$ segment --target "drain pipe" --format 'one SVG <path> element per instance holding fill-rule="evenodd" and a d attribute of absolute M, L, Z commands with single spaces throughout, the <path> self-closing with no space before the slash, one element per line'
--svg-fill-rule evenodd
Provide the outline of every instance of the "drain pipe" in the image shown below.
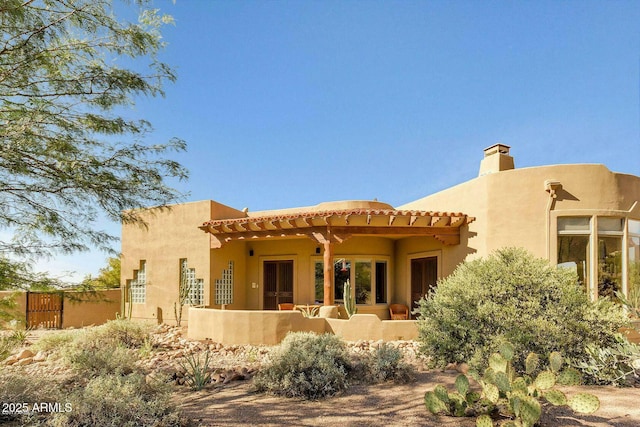
<path fill-rule="evenodd" d="M 551 249 L 550 248 L 551 237 L 550 232 L 550 213 L 554 206 L 557 196 L 557 192 L 562 188 L 562 184 L 556 180 L 545 180 L 544 185 L 545 191 L 549 192 L 549 197 L 546 210 L 546 259 L 551 262 L 550 253 Z"/>

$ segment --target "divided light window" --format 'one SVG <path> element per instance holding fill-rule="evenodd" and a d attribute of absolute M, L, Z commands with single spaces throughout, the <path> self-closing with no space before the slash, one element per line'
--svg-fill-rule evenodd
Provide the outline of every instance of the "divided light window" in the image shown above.
<path fill-rule="evenodd" d="M 385 304 L 387 301 L 387 279 L 388 275 L 387 260 L 352 258 L 346 257 L 344 258 L 335 258 L 334 263 L 334 299 L 337 304 L 344 304 L 344 285 L 348 279 L 351 284 L 352 290 L 352 295 L 358 305 L 364 305 Z M 323 299 L 324 274 L 323 261 L 316 261 L 314 269 L 315 297 L 316 302 L 322 303 Z"/>
<path fill-rule="evenodd" d="M 640 273 L 638 267 L 640 263 L 640 221 L 621 217 L 597 216 L 577 216 L 575 217 L 561 217 L 557 219 L 558 241 L 557 263 L 559 267 L 569 268 L 575 271 L 581 284 L 587 292 L 591 292 L 595 295 L 597 285 L 597 296 L 612 296 L 623 289 L 624 271 L 627 267 L 627 288 L 629 297 L 637 293 L 640 301 L 640 290 L 636 290 L 640 285 Z M 622 245 L 625 239 L 625 231 L 627 231 L 626 248 Z"/>

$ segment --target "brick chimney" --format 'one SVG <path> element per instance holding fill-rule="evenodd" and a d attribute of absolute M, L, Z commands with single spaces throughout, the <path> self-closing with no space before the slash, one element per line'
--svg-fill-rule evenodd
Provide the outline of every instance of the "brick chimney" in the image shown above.
<path fill-rule="evenodd" d="M 506 145 L 498 143 L 485 149 L 484 152 L 484 157 L 480 164 L 479 177 L 487 174 L 496 173 L 501 171 L 514 169 L 514 159 L 509 154 L 510 147 Z"/>

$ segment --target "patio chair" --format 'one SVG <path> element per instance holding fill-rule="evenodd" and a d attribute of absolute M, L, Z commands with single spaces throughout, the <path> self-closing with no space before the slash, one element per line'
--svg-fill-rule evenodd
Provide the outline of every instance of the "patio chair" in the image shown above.
<path fill-rule="evenodd" d="M 294 310 L 294 304 L 292 303 L 279 303 L 278 305 L 278 309 L 281 310 Z"/>
<path fill-rule="evenodd" d="M 409 320 L 409 307 L 403 304 L 389 304 L 389 308 L 391 320 Z"/>

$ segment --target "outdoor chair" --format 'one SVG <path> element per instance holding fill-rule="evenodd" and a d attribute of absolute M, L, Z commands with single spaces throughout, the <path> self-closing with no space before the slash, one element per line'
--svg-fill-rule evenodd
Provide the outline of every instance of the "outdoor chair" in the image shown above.
<path fill-rule="evenodd" d="M 409 307 L 403 304 L 389 304 L 389 308 L 391 320 L 409 320 Z"/>
<path fill-rule="evenodd" d="M 281 310 L 294 310 L 294 304 L 292 303 L 279 303 L 278 305 L 278 309 Z"/>

